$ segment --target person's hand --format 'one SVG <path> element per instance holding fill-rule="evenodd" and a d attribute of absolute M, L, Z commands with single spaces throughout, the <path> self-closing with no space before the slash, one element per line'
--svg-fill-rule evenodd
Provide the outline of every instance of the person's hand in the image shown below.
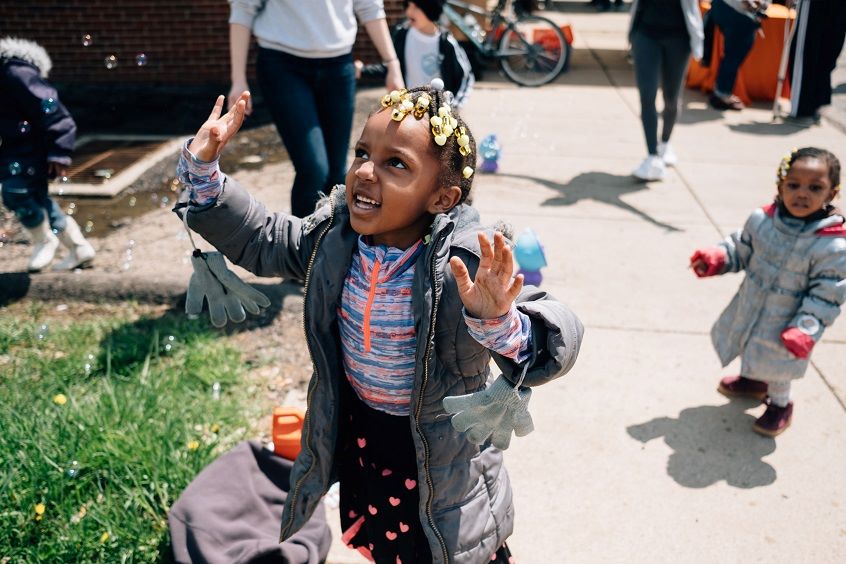
<path fill-rule="evenodd" d="M 531 395 L 531 388 L 523 388 L 517 389 L 501 375 L 490 386 L 480 391 L 466 395 L 445 397 L 442 403 L 447 413 L 454 414 L 450 421 L 455 429 L 466 434 L 467 440 L 474 444 L 483 444 L 489 436 L 493 445 L 503 450 L 509 447 L 512 430 L 518 436 L 525 436 L 534 430 L 532 418 L 528 410 L 528 405 Z"/>
<path fill-rule="evenodd" d="M 468 270 L 459 257 L 450 258 L 450 265 L 456 280 L 460 298 L 468 314 L 479 319 L 491 319 L 500 317 L 508 312 L 523 287 L 523 274 L 512 277 L 514 265 L 513 255 L 502 234 L 496 231 L 493 246 L 484 233 L 480 231 L 478 235 L 481 252 L 481 256 L 475 279 L 471 281 Z"/>
<path fill-rule="evenodd" d="M 696 250 L 690 258 L 690 265 L 697 277 L 707 277 L 720 274 L 725 266 L 727 258 L 726 250 L 721 247 L 710 247 L 704 249 Z"/>
<path fill-rule="evenodd" d="M 361 78 L 362 70 L 364 65 L 362 61 L 360 60 L 355 60 L 354 63 L 355 73 L 355 77 L 357 81 Z"/>
<path fill-rule="evenodd" d="M 68 166 L 62 163 L 51 161 L 48 164 L 48 178 L 50 179 L 61 178 L 67 176 Z"/>
<path fill-rule="evenodd" d="M 243 92 L 249 92 L 249 87 L 246 81 L 241 82 L 234 82 L 227 97 L 227 108 L 230 110 L 236 105 Z M 251 98 L 246 99 L 245 115 L 249 116 L 253 111 Z"/>
<path fill-rule="evenodd" d="M 810 355 L 815 343 L 812 337 L 803 332 L 798 327 L 787 327 L 781 334 L 781 340 L 786 349 L 799 359 L 807 359 Z"/>
<path fill-rule="evenodd" d="M 250 93 L 247 91 L 242 92 L 234 106 L 225 114 L 221 116 L 225 97 L 221 94 L 217 99 L 211 113 L 206 121 L 198 131 L 187 149 L 200 160 L 207 162 L 211 162 L 217 159 L 228 141 L 232 138 L 242 125 L 245 115 L 246 105 L 250 98 Z"/>
<path fill-rule="evenodd" d="M 398 59 L 395 59 L 386 65 L 387 70 L 387 74 L 385 83 L 386 89 L 389 92 L 396 90 L 398 91 L 405 88 L 404 80 L 402 76 L 401 67 Z"/>

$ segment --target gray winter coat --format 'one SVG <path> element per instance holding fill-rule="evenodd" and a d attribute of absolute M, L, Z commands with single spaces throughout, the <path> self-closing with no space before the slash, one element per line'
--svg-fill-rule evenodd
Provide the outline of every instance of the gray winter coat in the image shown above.
<path fill-rule="evenodd" d="M 737 231 L 721 243 L 728 256 L 725 272 L 746 271 L 746 276 L 733 299 L 712 328 L 712 341 L 724 367 L 740 354 L 742 362 L 741 373 L 745 377 L 768 382 L 785 382 L 803 377 L 809 361 L 797 358 L 784 347 L 780 335 L 786 327 L 800 327 L 817 342 L 822 336 L 824 329 L 834 322 L 846 297 L 846 231 L 843 217 L 835 214 L 820 220 L 807 222 L 782 216 L 776 204 L 753 212 L 742 230 Z"/>
<path fill-rule="evenodd" d="M 413 284 L 413 306 L 417 336 L 417 367 L 409 420 L 416 448 L 420 499 L 419 516 L 436 562 L 485 563 L 512 532 L 514 511 L 509 483 L 499 450 L 488 445 L 476 446 L 453 428 L 442 406 L 443 397 L 475 392 L 484 386 L 490 374 L 489 361 L 493 357 L 506 377 L 516 382 L 523 367 L 484 348 L 469 335 L 461 312 L 462 306 L 448 262 L 451 256 L 460 256 L 473 276 L 478 265 L 478 216 L 472 207 L 461 205 L 448 215 L 435 216 L 427 249 L 418 257 Z M 229 177 L 217 202 L 207 209 L 189 208 L 188 224 L 235 263 L 259 275 L 305 280 L 304 330 L 314 369 L 308 388 L 308 408 L 303 431 L 302 450 L 291 472 L 291 489 L 282 519 L 281 540 L 287 539 L 305 524 L 336 477 L 334 455 L 339 423 L 339 379 L 344 377 L 336 314 L 345 277 L 357 247 L 358 234 L 351 229 L 342 186 L 335 187 L 326 205 L 319 206 L 314 214 L 303 219 L 268 211 Z M 534 354 L 523 385 L 534 386 L 547 382 L 569 371 L 576 360 L 584 328 L 571 310 L 535 287 L 526 287 L 518 298 L 517 308 L 531 318 Z"/>

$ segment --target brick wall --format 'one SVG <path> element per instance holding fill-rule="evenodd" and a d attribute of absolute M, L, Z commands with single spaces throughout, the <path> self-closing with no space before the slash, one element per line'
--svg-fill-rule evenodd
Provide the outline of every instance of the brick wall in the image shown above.
<path fill-rule="evenodd" d="M 50 79 L 66 86 L 71 84 L 164 83 L 171 85 L 224 84 L 229 78 L 228 27 L 229 4 L 223 0 L 0 0 L 0 35 L 13 35 L 36 40 L 48 50 L 55 65 Z M 379 59 L 362 27 L 353 50 L 357 57 L 372 61 Z M 402 17 L 402 0 L 384 0 L 389 25 Z M 117 57 L 118 64 L 113 70 L 107 70 L 104 59 L 111 54 Z M 146 55 L 146 65 L 138 67 L 135 58 L 140 54 Z M 90 46 L 82 46 L 85 33 L 93 38 Z"/>

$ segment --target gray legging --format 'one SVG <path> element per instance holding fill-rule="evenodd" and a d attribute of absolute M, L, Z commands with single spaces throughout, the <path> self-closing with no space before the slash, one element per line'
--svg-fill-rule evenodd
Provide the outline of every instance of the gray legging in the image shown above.
<path fill-rule="evenodd" d="M 656 104 L 657 91 L 660 83 L 664 99 L 662 140 L 665 144 L 669 140 L 681 106 L 680 95 L 690 56 L 690 42 L 686 34 L 657 38 L 635 31 L 632 35 L 631 39 L 636 81 L 639 90 L 641 105 L 641 117 L 649 155 L 657 155 L 657 115 Z"/>

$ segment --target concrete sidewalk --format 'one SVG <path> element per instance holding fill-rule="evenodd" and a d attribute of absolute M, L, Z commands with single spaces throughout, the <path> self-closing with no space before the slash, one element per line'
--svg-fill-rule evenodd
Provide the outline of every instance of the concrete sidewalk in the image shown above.
<path fill-rule="evenodd" d="M 579 362 L 569 376 L 536 390 L 532 402 L 536 433 L 514 441 L 505 455 L 514 486 L 517 518 L 515 535 L 509 542 L 519 562 L 842 562 L 846 551 L 846 321 L 841 318 L 814 353 L 813 368 L 794 387 L 796 411 L 794 426 L 776 440 L 755 435 L 749 426 L 763 409 L 751 402 L 730 402 L 715 391 L 718 377 L 738 372 L 736 366 L 721 370 L 707 332 L 742 280 L 738 274 L 698 281 L 686 267 L 692 249 L 714 243 L 741 225 L 752 210 L 773 200 L 775 165 L 793 147 L 817 144 L 844 157 L 844 134 L 827 123 L 811 129 L 771 124 L 769 105 L 723 115 L 707 108 L 703 94 L 687 91 L 685 113 L 672 139 L 681 160 L 663 183 L 637 184 L 628 175 L 645 153 L 632 74 L 624 59 L 626 14 L 552 14 L 574 24 L 578 48 L 572 71 L 553 85 L 534 90 L 479 85 L 465 114 L 477 138 L 496 131 L 503 145 L 500 175 L 478 177 L 475 202 L 488 223 L 505 216 L 518 228 L 532 227 L 545 245 L 548 261 L 543 287 L 570 305 L 586 323 L 586 335 Z"/>

